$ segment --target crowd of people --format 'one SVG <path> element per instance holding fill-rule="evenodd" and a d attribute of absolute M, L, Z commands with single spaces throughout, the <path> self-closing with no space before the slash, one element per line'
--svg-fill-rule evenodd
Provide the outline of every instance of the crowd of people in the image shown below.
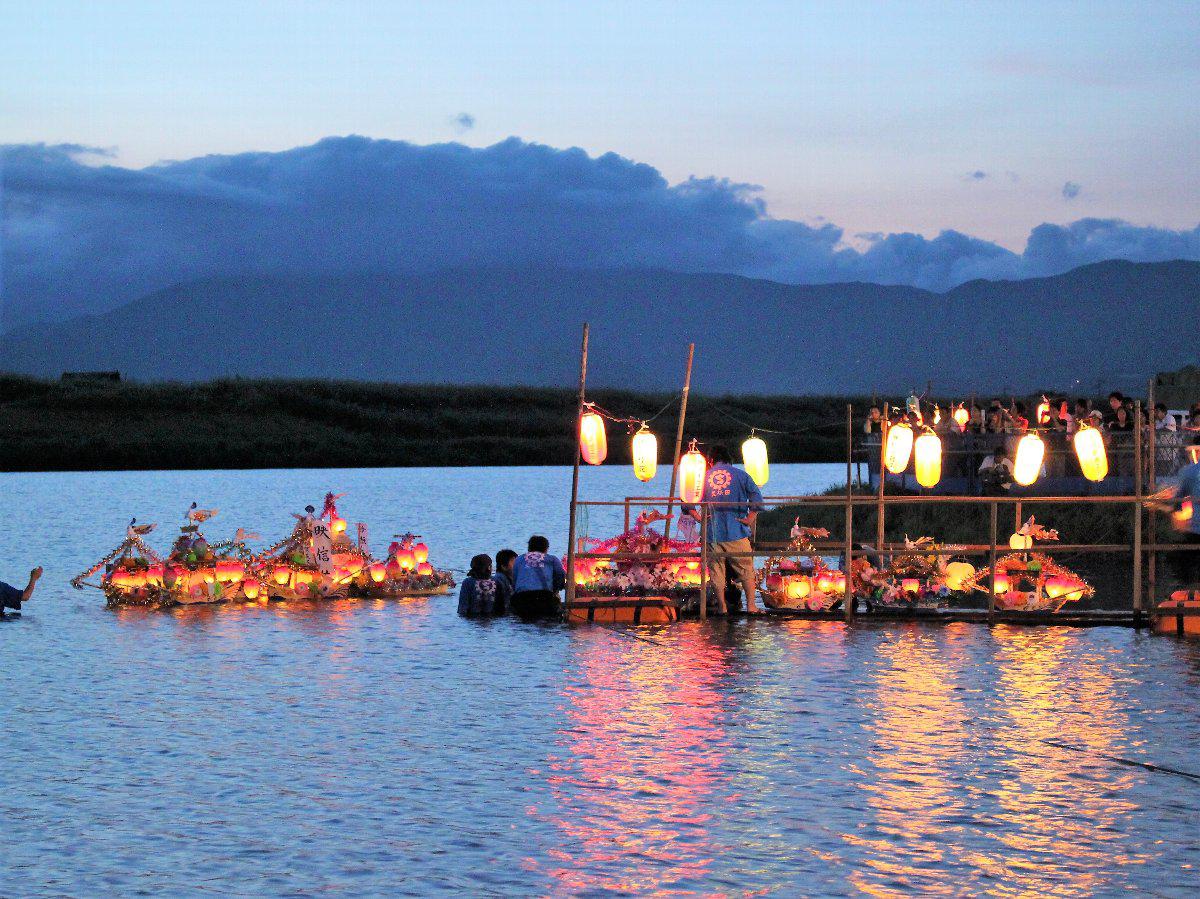
<path fill-rule="evenodd" d="M 498 616 L 510 612 L 525 620 L 533 620 L 557 616 L 560 609 L 559 593 L 566 585 L 566 573 L 562 561 L 549 553 L 550 544 L 545 536 L 535 535 L 529 538 L 527 553 L 519 554 L 513 549 L 503 549 L 496 553 L 493 570 L 493 558 L 485 553 L 471 558 L 470 569 L 460 585 L 458 608 L 459 614 L 468 617 Z"/>
<path fill-rule="evenodd" d="M 1012 485 L 1013 456 L 1018 439 L 1035 428 L 1047 445 L 1045 472 L 1049 477 L 1070 477 L 1082 475 L 1070 446 L 1075 433 L 1084 425 L 1098 429 L 1104 434 L 1112 474 L 1119 476 L 1133 475 L 1137 410 L 1133 400 L 1114 390 L 1099 404 L 1083 396 L 1072 400 L 1060 395 L 1047 397 L 1031 410 L 1028 403 L 1013 398 L 1006 404 L 997 397 L 982 405 L 973 402 L 965 406 L 967 423 L 961 425 L 955 416 L 956 407 L 934 412 L 913 396 L 904 409 L 891 414 L 890 422 L 931 427 L 942 437 L 945 455 L 944 476 L 965 477 L 977 483 L 984 494 L 1005 493 Z M 1155 430 L 1154 472 L 1159 476 L 1175 475 L 1188 460 L 1186 447 L 1200 444 L 1200 403 L 1193 404 L 1187 412 L 1177 417 L 1161 402 L 1141 413 L 1144 446 L 1149 446 L 1149 430 Z M 873 403 L 862 428 L 869 444 L 878 440 L 884 425 L 884 407 Z"/>

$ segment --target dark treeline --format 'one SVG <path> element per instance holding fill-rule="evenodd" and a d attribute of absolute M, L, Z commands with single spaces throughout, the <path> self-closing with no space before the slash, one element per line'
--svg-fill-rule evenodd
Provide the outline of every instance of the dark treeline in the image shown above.
<path fill-rule="evenodd" d="M 61 382 L 0 375 L 0 468 L 10 470 L 214 469 L 229 468 L 513 465 L 568 464 L 572 461 L 576 394 L 570 389 L 395 384 L 327 381 L 226 379 L 202 383 Z M 753 426 L 787 434 L 766 434 L 773 462 L 835 461 L 845 457 L 845 403 L 864 409 L 865 399 L 765 396 L 710 397 L 691 395 L 685 435 L 738 446 Z M 597 389 L 588 398 L 619 417 L 649 418 L 671 400 L 671 395 Z M 660 439 L 660 464 L 672 451 L 678 412 L 677 400 L 650 425 Z M 609 423 L 609 461 L 629 463 L 629 442 L 624 425 Z"/>

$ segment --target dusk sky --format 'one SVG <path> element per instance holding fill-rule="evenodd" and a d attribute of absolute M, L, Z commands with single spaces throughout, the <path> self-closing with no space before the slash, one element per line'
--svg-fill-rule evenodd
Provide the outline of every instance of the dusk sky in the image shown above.
<path fill-rule="evenodd" d="M 206 2 L 5 2 L 0 39 L 0 143 L 72 143 L 115 149 L 115 163 L 131 167 L 206 154 L 287 149 L 333 135 L 354 134 L 424 143 L 456 141 L 481 148 L 511 136 L 560 148 L 578 146 L 595 155 L 611 151 L 658 168 L 672 184 L 695 174 L 757 184 L 772 217 L 838 224 L 852 243 L 859 232 L 960 230 L 1020 251 L 1033 226 L 1099 216 L 1175 229 L 1192 228 L 1198 222 L 1200 105 L 1200 20 L 1194 3 L 755 3 L 751 15 L 745 3 L 464 3 Z"/>

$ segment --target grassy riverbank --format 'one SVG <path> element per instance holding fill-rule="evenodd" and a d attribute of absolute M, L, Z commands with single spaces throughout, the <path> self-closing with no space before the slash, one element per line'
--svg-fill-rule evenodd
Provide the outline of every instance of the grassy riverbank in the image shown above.
<path fill-rule="evenodd" d="M 570 464 L 576 399 L 572 390 L 289 380 L 220 380 L 201 383 L 60 382 L 0 375 L 0 469 L 12 471 L 69 470 L 508 465 Z M 864 408 L 864 399 L 754 396 L 712 397 L 692 395 L 689 405 L 686 434 L 737 445 L 749 434 L 743 422 L 791 434 L 770 437 L 773 462 L 835 461 L 844 458 L 845 402 Z M 588 397 L 619 416 L 650 417 L 670 401 L 671 395 L 597 390 Z M 669 455 L 677 422 L 677 402 L 653 422 L 663 460 Z M 609 424 L 610 461 L 628 463 L 629 445 L 623 426 Z"/>

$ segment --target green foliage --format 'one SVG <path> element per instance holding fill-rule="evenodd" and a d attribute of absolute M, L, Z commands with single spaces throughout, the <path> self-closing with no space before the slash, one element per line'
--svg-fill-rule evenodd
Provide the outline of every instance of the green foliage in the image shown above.
<path fill-rule="evenodd" d="M 403 384 L 325 381 L 221 379 L 203 383 L 57 382 L 0 374 L 0 469 L 18 470 L 207 469 L 273 467 L 346 467 L 570 464 L 573 454 L 576 396 L 571 389 Z M 771 436 L 772 462 L 838 461 L 845 454 L 845 399 L 755 396 L 708 397 L 691 395 L 686 435 L 737 446 L 748 434 L 748 425 L 789 433 Z M 620 417 L 649 417 L 669 403 L 670 395 L 598 390 L 588 397 Z M 664 459 L 672 448 L 678 413 L 677 401 L 653 423 Z M 609 424 L 610 461 L 628 464 L 630 448 L 622 425 Z"/>

